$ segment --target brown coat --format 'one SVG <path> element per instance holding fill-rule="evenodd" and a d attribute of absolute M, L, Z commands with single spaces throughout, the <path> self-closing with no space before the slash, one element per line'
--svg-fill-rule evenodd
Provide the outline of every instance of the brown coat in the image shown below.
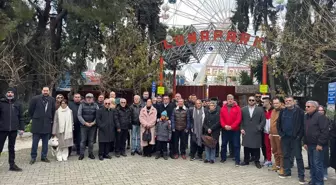
<path fill-rule="evenodd" d="M 157 116 L 157 110 L 152 106 L 148 114 L 147 111 L 147 107 L 142 108 L 140 112 L 139 118 L 140 122 L 140 134 L 141 146 L 144 147 L 148 146 L 148 142 L 146 142 L 142 140 L 142 136 L 146 129 L 144 128 L 146 127 L 150 127 L 151 137 L 152 135 L 151 140 L 149 143 L 150 145 L 154 145 L 155 143 L 155 127 Z"/>
<path fill-rule="evenodd" d="M 273 109 L 271 116 L 270 123 L 270 134 L 273 135 L 278 135 L 277 125 L 277 121 L 279 117 L 280 112 L 282 108 L 279 110 Z"/>

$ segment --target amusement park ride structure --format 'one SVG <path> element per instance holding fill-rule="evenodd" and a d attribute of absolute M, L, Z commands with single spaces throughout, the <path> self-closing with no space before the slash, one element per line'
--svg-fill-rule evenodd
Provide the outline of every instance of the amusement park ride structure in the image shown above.
<path fill-rule="evenodd" d="M 223 71 L 226 76 L 228 66 L 229 67 L 245 68 L 249 73 L 249 65 L 253 62 L 262 59 L 264 55 L 262 51 L 263 38 L 245 33 L 241 33 L 237 30 L 231 30 L 232 25 L 229 17 L 232 17 L 232 12 L 235 8 L 235 0 L 168 0 L 162 7 L 161 21 L 171 27 L 179 27 L 183 26 L 186 28 L 183 34 L 172 38 L 169 34 L 163 43 L 165 49 L 162 55 L 164 61 L 177 64 L 179 59 L 190 55 L 190 63 L 200 63 L 206 59 L 199 71 L 194 68 L 192 64 L 185 65 L 180 73 L 184 74 L 189 73 L 192 77 L 197 73 L 196 78 L 188 79 L 190 85 L 203 85 L 206 80 L 209 84 L 208 75 L 209 71 Z"/>

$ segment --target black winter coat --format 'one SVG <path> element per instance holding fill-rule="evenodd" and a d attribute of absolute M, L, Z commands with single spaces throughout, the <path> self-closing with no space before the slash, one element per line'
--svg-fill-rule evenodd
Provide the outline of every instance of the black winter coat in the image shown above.
<path fill-rule="evenodd" d="M 157 112 L 157 117 L 159 118 L 161 117 L 161 113 L 164 111 L 168 112 L 167 113 L 167 117 L 168 115 L 169 120 L 171 120 L 174 109 L 175 108 L 176 108 L 173 103 L 169 103 L 165 108 L 165 106 L 163 103 L 159 105 Z"/>
<path fill-rule="evenodd" d="M 120 126 L 117 114 L 117 110 L 115 109 L 111 109 L 109 110 L 104 107 L 96 111 L 96 123 L 99 131 L 98 132 L 98 138 L 99 142 L 113 142 L 115 141 L 116 133 L 116 129 L 118 129 L 121 127 Z"/>
<path fill-rule="evenodd" d="M 324 146 L 328 145 L 329 141 L 329 124 L 328 120 L 325 115 L 320 114 L 317 111 L 310 115 L 306 113 L 305 120 L 305 128 L 304 143 L 308 145 L 317 145 Z"/>
<path fill-rule="evenodd" d="M 137 104 L 133 104 L 130 106 L 131 112 L 131 119 L 132 125 L 135 125 L 140 126 L 140 123 L 139 118 L 140 112 L 142 108 L 141 104 L 135 105 Z"/>
<path fill-rule="evenodd" d="M 36 95 L 38 96 L 33 97 L 31 101 L 30 102 L 28 112 L 32 120 L 32 123 L 31 132 L 35 134 L 50 134 L 52 131 L 52 126 L 54 118 L 56 105 L 55 104 L 55 100 L 54 98 L 49 96 L 45 98 L 48 100 L 47 111 L 45 111 L 45 107 L 43 101 L 42 95 Z"/>
<path fill-rule="evenodd" d="M 79 127 L 81 124 L 78 118 L 78 109 L 80 105 L 80 102 L 76 103 L 72 101 L 70 102 L 69 103 L 69 107 L 72 111 L 73 115 L 74 126 L 77 127 Z"/>
<path fill-rule="evenodd" d="M 7 100 L 6 98 L 0 100 L 0 131 L 11 131 L 24 130 L 24 123 L 22 106 L 21 104 L 15 101 L 15 99 L 11 100 Z"/>
<path fill-rule="evenodd" d="M 131 117 L 132 116 L 131 109 L 127 106 L 124 108 L 121 107 L 121 106 L 116 109 L 117 111 L 117 113 L 120 125 L 120 129 L 130 129 L 132 128 Z"/>
<path fill-rule="evenodd" d="M 206 111 L 205 114 L 204 122 L 203 126 L 204 132 L 205 135 L 209 135 L 211 136 L 218 141 L 219 140 L 221 124 L 220 126 L 220 116 L 219 112 L 215 110 L 216 111 L 210 112 L 212 111 Z M 212 130 L 211 134 L 208 134 L 208 129 L 210 129 Z"/>

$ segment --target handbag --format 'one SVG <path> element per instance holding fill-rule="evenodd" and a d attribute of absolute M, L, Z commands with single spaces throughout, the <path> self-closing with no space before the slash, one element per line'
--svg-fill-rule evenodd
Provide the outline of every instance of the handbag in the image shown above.
<path fill-rule="evenodd" d="M 150 130 L 148 129 L 146 129 L 142 136 L 142 140 L 146 142 L 150 142 L 152 140 L 152 136 Z"/>
<path fill-rule="evenodd" d="M 206 146 L 213 149 L 216 148 L 217 143 L 218 141 L 211 136 L 206 135 L 202 135 L 202 143 Z"/>

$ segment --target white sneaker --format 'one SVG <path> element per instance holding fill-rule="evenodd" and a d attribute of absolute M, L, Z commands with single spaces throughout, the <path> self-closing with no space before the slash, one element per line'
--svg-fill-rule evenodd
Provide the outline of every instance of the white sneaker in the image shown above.
<path fill-rule="evenodd" d="M 57 158 L 57 161 L 62 162 L 62 158 Z"/>
<path fill-rule="evenodd" d="M 324 177 L 323 180 L 326 181 L 329 179 L 326 177 Z"/>

